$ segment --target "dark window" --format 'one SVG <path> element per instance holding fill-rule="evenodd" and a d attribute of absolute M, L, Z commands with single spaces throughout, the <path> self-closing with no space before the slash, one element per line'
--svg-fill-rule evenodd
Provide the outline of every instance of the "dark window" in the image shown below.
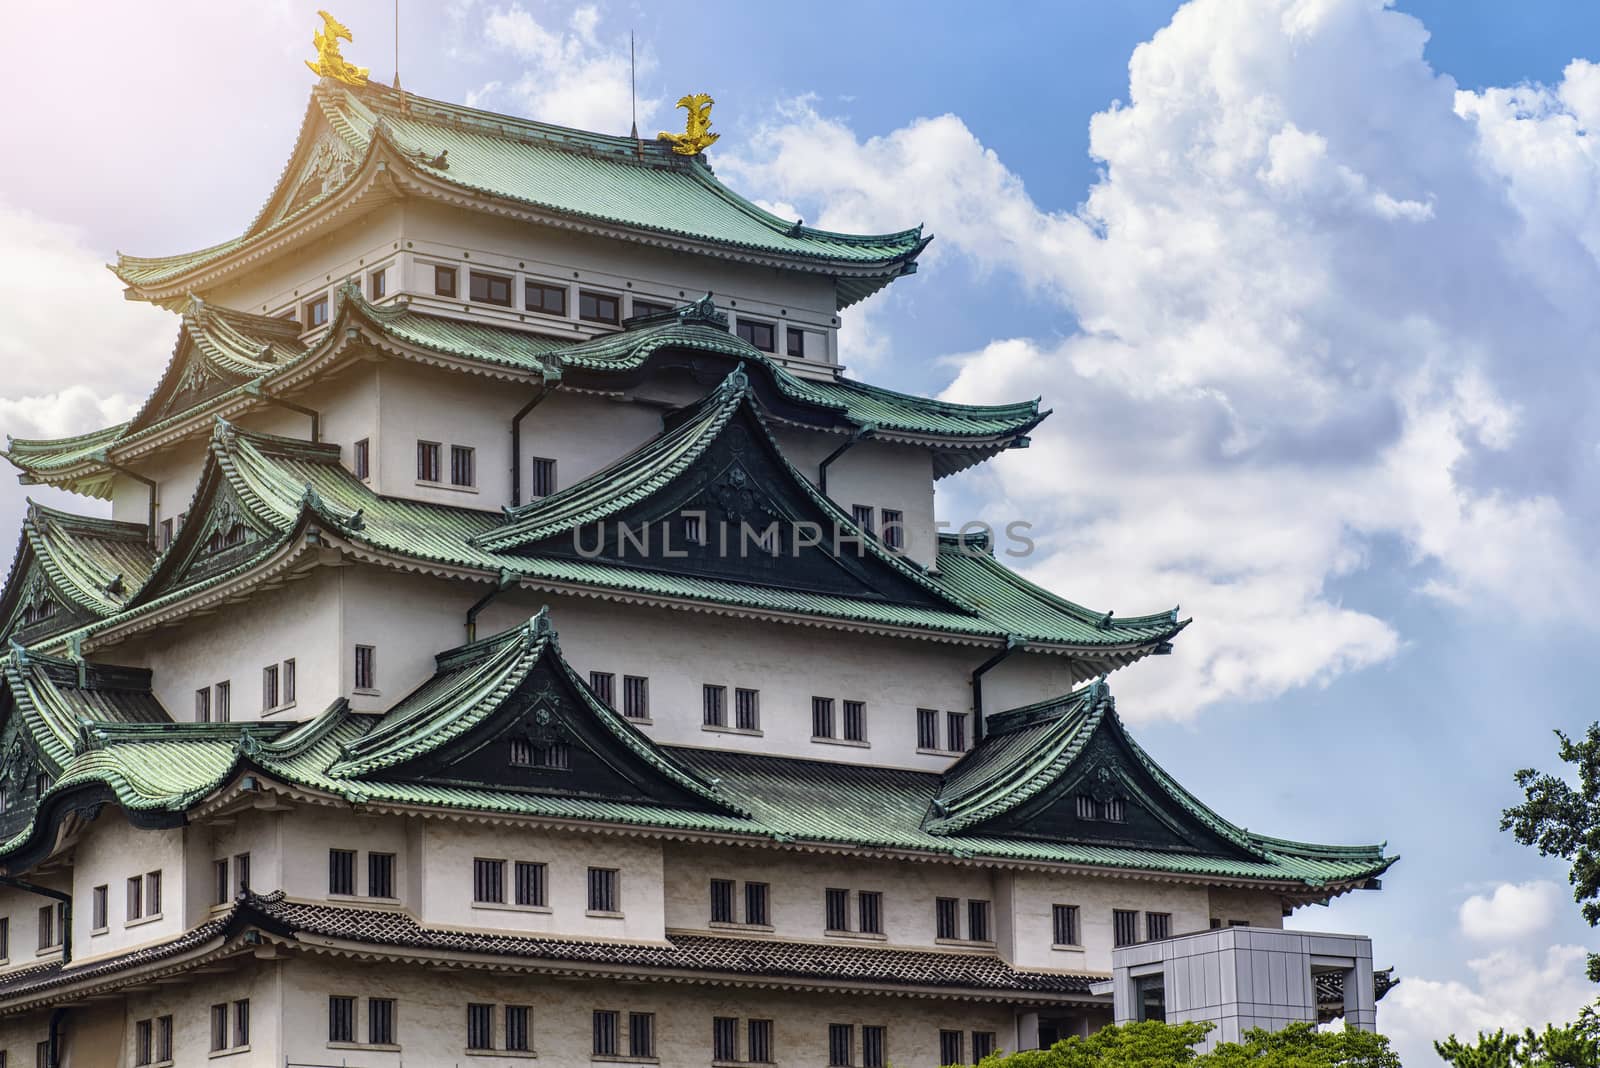
<path fill-rule="evenodd" d="M 956 1065 L 966 1063 L 963 1054 L 963 1032 L 956 1030 L 941 1030 L 939 1034 L 940 1065 Z"/>
<path fill-rule="evenodd" d="M 1247 920 L 1228 920 L 1228 927 L 1246 927 L 1250 926 L 1250 922 Z"/>
<path fill-rule="evenodd" d="M 534 457 L 531 461 L 529 492 L 530 499 L 543 498 L 556 492 L 556 459 Z"/>
<path fill-rule="evenodd" d="M 1130 910 L 1114 910 L 1113 921 L 1114 946 L 1119 947 L 1133 945 L 1138 941 L 1138 912 Z"/>
<path fill-rule="evenodd" d="M 632 317 L 641 317 L 665 313 L 673 310 L 673 305 L 636 298 L 632 300 L 631 311 Z"/>
<path fill-rule="evenodd" d="M 225 681 L 215 684 L 213 698 L 213 712 L 215 721 L 221 723 L 229 722 L 231 718 L 231 681 Z"/>
<path fill-rule="evenodd" d="M 329 895 L 352 895 L 356 894 L 355 873 L 355 864 L 356 852 L 352 850 L 329 849 Z"/>
<path fill-rule="evenodd" d="M 296 701 L 297 690 L 296 663 L 295 659 L 291 658 L 282 663 L 282 701 L 286 704 L 290 704 Z"/>
<path fill-rule="evenodd" d="M 735 893 L 735 884 L 732 880 L 712 879 L 710 883 L 710 918 L 712 923 L 732 923 L 736 921 L 734 905 Z"/>
<path fill-rule="evenodd" d="M 143 881 L 141 876 L 134 876 L 127 879 L 126 920 L 131 921 L 142 918 L 144 914 L 143 899 Z"/>
<path fill-rule="evenodd" d="M 250 889 L 250 853 L 242 853 L 234 856 L 234 880 L 237 891 L 246 892 Z"/>
<path fill-rule="evenodd" d="M 436 482 L 440 481 L 441 467 L 441 446 L 438 442 L 417 441 L 417 481 Z"/>
<path fill-rule="evenodd" d="M 813 738 L 832 738 L 834 734 L 834 702 L 832 698 L 816 697 L 812 699 Z"/>
<path fill-rule="evenodd" d="M 435 295 L 442 296 L 455 297 L 457 288 L 457 271 L 456 267 L 439 265 L 434 267 L 435 279 Z"/>
<path fill-rule="evenodd" d="M 4 960 L 9 959 L 9 917 L 0 917 L 0 960 Z"/>
<path fill-rule="evenodd" d="M 747 1041 L 746 1060 L 753 1063 L 773 1063 L 773 1021 L 769 1019 L 752 1019 L 747 1022 Z"/>
<path fill-rule="evenodd" d="M 860 922 L 859 931 L 863 933 L 882 934 L 882 894 L 878 892 L 863 891 L 858 893 L 858 913 Z"/>
<path fill-rule="evenodd" d="M 526 1006 L 506 1006 L 504 1010 L 505 1022 L 504 1035 L 505 1049 L 513 1051 L 530 1051 L 530 1008 Z"/>
<path fill-rule="evenodd" d="M 51 1068 L 51 1044 L 49 1040 L 41 1040 L 35 1044 L 35 1068 Z"/>
<path fill-rule="evenodd" d="M 153 1039 L 153 1029 L 151 1020 L 141 1020 L 136 1023 L 135 1036 L 135 1065 L 148 1065 L 152 1063 Z"/>
<path fill-rule="evenodd" d="M 705 545 L 703 514 L 698 512 L 691 514 L 685 514 L 680 517 L 682 538 L 685 545 Z"/>
<path fill-rule="evenodd" d="M 354 652 L 354 662 L 355 690 L 376 690 L 375 671 L 375 647 L 368 645 L 356 645 Z"/>
<path fill-rule="evenodd" d="M 972 1059 L 976 1063 L 996 1052 L 996 1033 L 989 1031 L 973 1031 L 972 1036 Z"/>
<path fill-rule="evenodd" d="M 938 750 L 938 713 L 936 709 L 918 708 L 917 713 L 917 748 L 922 749 Z"/>
<path fill-rule="evenodd" d="M 747 882 L 744 887 L 745 905 L 745 923 L 764 926 L 770 924 L 769 901 L 769 884 L 757 882 Z"/>
<path fill-rule="evenodd" d="M 375 301 L 386 296 L 387 292 L 387 269 L 380 269 L 375 271 L 370 275 L 369 284 L 370 299 Z"/>
<path fill-rule="evenodd" d="M 579 290 L 579 318 L 586 321 L 614 324 L 618 323 L 620 318 L 620 298 L 614 295 Z"/>
<path fill-rule="evenodd" d="M 605 672 L 591 672 L 589 678 L 590 688 L 601 702 L 609 706 L 614 705 L 614 674 Z"/>
<path fill-rule="evenodd" d="M 786 333 L 786 352 L 789 357 L 800 358 L 805 358 L 805 334 L 804 330 L 788 326 Z"/>
<path fill-rule="evenodd" d="M 164 1015 L 155 1020 L 155 1055 L 157 1060 L 163 1062 L 173 1060 L 173 1040 L 174 1020 L 171 1015 Z M 0 1068 L 4 1068 L 4 1064 L 0 1062 Z"/>
<path fill-rule="evenodd" d="M 742 318 L 737 321 L 737 336 L 757 349 L 766 352 L 775 352 L 775 328 L 772 323 Z"/>
<path fill-rule="evenodd" d="M 231 902 L 233 893 L 228 859 L 224 858 L 214 862 L 214 875 L 213 902 L 217 905 L 223 905 Z"/>
<path fill-rule="evenodd" d="M 174 520 L 169 518 L 161 521 L 158 548 L 164 550 L 170 547 L 173 541 L 174 533 Z M 51 602 L 47 601 L 39 604 L 30 604 L 23 622 L 31 624 L 47 616 Z"/>
<path fill-rule="evenodd" d="M 367 896 L 377 898 L 392 898 L 396 897 L 394 884 L 395 862 L 395 854 L 372 852 L 368 854 L 368 875 Z"/>
<path fill-rule="evenodd" d="M 865 741 L 865 709 L 864 702 L 859 701 L 845 700 L 842 704 L 842 715 L 843 735 L 844 739 L 854 741 Z"/>
<path fill-rule="evenodd" d="M 848 1024 L 830 1024 L 828 1034 L 829 1056 L 828 1065 L 832 1068 L 839 1066 L 848 1066 L 853 1064 L 854 1043 L 854 1027 Z"/>
<path fill-rule="evenodd" d="M 738 1059 L 737 1042 L 738 1019 L 731 1017 L 714 1017 L 712 1032 L 712 1059 L 716 1061 L 734 1061 Z"/>
<path fill-rule="evenodd" d="M 936 937 L 942 939 L 960 939 L 959 920 L 959 900 L 955 898 L 940 897 L 936 899 Z"/>
<path fill-rule="evenodd" d="M 395 1041 L 395 1003 L 394 999 L 372 998 L 368 1000 L 368 1042 L 373 1045 L 393 1045 Z"/>
<path fill-rule="evenodd" d="M 629 1014 L 629 1050 L 630 1056 L 642 1058 L 655 1058 L 654 1022 L 655 1018 L 653 1013 L 634 1012 Z"/>
<path fill-rule="evenodd" d="M 847 904 L 848 892 L 843 889 L 830 888 L 825 891 L 825 925 L 827 930 L 834 931 L 841 931 L 848 930 Z"/>
<path fill-rule="evenodd" d="M 307 326 L 313 328 L 327 324 L 329 316 L 329 299 L 325 296 L 306 303 L 304 307 L 305 313 L 304 320 Z"/>
<path fill-rule="evenodd" d="M 514 866 L 514 900 L 517 905 L 522 906 L 544 907 L 547 903 L 547 867 L 543 862 L 518 862 Z"/>
<path fill-rule="evenodd" d="M 598 1010 L 593 1013 L 592 1026 L 592 1054 L 602 1056 L 616 1056 L 618 1051 L 618 1013 L 614 1011 Z"/>
<path fill-rule="evenodd" d="M 102 930 L 108 928 L 108 885 L 103 884 L 93 888 L 92 895 L 92 930 Z"/>
<path fill-rule="evenodd" d="M 475 449 L 471 447 L 452 445 L 450 450 L 451 460 L 451 485 L 467 487 L 475 486 Z"/>
<path fill-rule="evenodd" d="M 646 677 L 624 676 L 624 716 L 633 719 L 649 719 L 648 681 Z"/>
<path fill-rule="evenodd" d="M 268 710 L 276 708 L 280 702 L 280 677 L 278 665 L 270 665 L 263 668 L 262 681 L 262 693 L 263 709 Z"/>
<path fill-rule="evenodd" d="M 467 1007 L 467 1048 L 475 1050 L 493 1049 L 493 1024 L 494 1008 L 493 1004 L 469 1003 Z"/>
<path fill-rule="evenodd" d="M 234 1026 L 233 1045 L 236 1047 L 248 1045 L 250 1040 L 250 1003 L 248 999 L 234 1001 Z"/>
<path fill-rule="evenodd" d="M 887 1068 L 886 1047 L 886 1029 L 882 1026 L 869 1026 L 862 1027 L 862 1065 L 866 1068 Z"/>
<path fill-rule="evenodd" d="M 594 912 L 620 912 L 617 891 L 618 873 L 616 869 L 596 868 L 590 867 L 588 871 L 588 910 Z"/>
<path fill-rule="evenodd" d="M 349 1043 L 354 1041 L 355 997 L 334 995 L 329 997 L 328 1018 L 328 1041 Z"/>
<path fill-rule="evenodd" d="M 1134 978 L 1134 1022 L 1157 1021 L 1165 1021 L 1164 975 L 1159 974 L 1143 976 Z"/>
<path fill-rule="evenodd" d="M 567 290 L 563 287 L 550 286 L 528 280 L 525 284 L 525 310 L 564 317 L 567 311 Z"/>
<path fill-rule="evenodd" d="M 370 477 L 370 439 L 364 438 L 355 442 L 353 446 L 352 466 L 354 475 L 359 479 L 366 479 Z"/>
<path fill-rule="evenodd" d="M 739 688 L 735 693 L 735 727 L 741 730 L 760 730 L 759 699 L 759 690 Z"/>
<path fill-rule="evenodd" d="M 480 903 L 502 904 L 505 900 L 504 883 L 504 873 L 505 861 L 497 859 L 474 858 L 474 901 Z"/>
<path fill-rule="evenodd" d="M 471 271 L 469 275 L 469 292 L 472 301 L 507 307 L 512 305 L 512 281 L 510 277 Z"/>
<path fill-rule="evenodd" d="M 963 712 L 948 712 L 946 717 L 947 725 L 947 747 L 950 751 L 963 752 L 968 749 L 967 730 L 968 714 Z"/>
<path fill-rule="evenodd" d="M 1056 904 L 1053 908 L 1053 943 L 1057 945 L 1079 946 L 1079 906 Z"/>
<path fill-rule="evenodd" d="M 726 727 L 728 723 L 728 688 L 724 686 L 713 686 L 708 684 L 701 688 L 701 722 L 708 727 Z"/>
<path fill-rule="evenodd" d="M 1167 939 L 1171 934 L 1171 913 L 1146 913 L 1146 941 L 1157 941 Z"/>
<path fill-rule="evenodd" d="M 154 916 L 161 914 L 162 910 L 162 875 L 160 871 L 145 874 L 145 891 L 147 915 Z"/>
<path fill-rule="evenodd" d="M 904 543 L 904 523 L 902 511 L 883 508 L 881 512 L 881 530 L 883 543 L 891 549 L 897 551 L 903 549 Z"/>
<path fill-rule="evenodd" d="M 527 739 L 511 739 L 509 763 L 513 766 L 560 770 L 567 770 L 570 766 L 570 746 L 564 742 L 537 743 Z"/>
<path fill-rule="evenodd" d="M 1077 814 L 1079 819 L 1106 822 L 1123 822 L 1125 818 L 1125 805 L 1123 800 L 1119 798 L 1102 801 L 1088 795 L 1078 795 L 1076 801 Z"/>
<path fill-rule="evenodd" d="M 38 911 L 38 949 L 44 950 L 54 947 L 59 943 L 56 933 L 56 914 L 58 909 L 57 905 L 42 906 Z"/>
<path fill-rule="evenodd" d="M 869 505 L 854 504 L 851 509 L 853 522 L 865 532 L 870 535 L 875 532 L 874 519 L 874 508 Z"/>
<path fill-rule="evenodd" d="M 968 939 L 974 941 L 990 941 L 990 902 L 985 900 L 968 900 Z"/>

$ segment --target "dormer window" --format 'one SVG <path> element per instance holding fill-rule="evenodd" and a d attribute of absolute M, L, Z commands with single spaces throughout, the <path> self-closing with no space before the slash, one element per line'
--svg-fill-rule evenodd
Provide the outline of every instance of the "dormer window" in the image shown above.
<path fill-rule="evenodd" d="M 434 292 L 436 296 L 455 297 L 457 292 L 457 269 L 452 266 L 436 265 L 434 269 Z"/>
<path fill-rule="evenodd" d="M 737 323 L 737 335 L 756 349 L 766 352 L 775 352 L 776 327 L 772 323 L 740 317 Z"/>
<path fill-rule="evenodd" d="M 510 743 L 510 766 L 556 770 L 567 770 L 570 766 L 570 747 L 564 742 L 538 743 L 525 739 L 512 739 Z"/>
<path fill-rule="evenodd" d="M 326 296 L 309 301 L 304 306 L 304 321 L 308 328 L 314 328 L 326 325 L 329 318 L 329 302 Z"/>
<path fill-rule="evenodd" d="M 26 604 L 23 611 L 23 625 L 32 625 L 47 620 L 56 613 L 56 603 L 46 594 L 41 593 L 38 598 Z"/>
<path fill-rule="evenodd" d="M 1090 821 L 1120 823 L 1125 821 L 1125 802 L 1119 798 L 1101 800 L 1086 794 L 1079 794 L 1076 799 L 1077 813 L 1079 819 Z"/>
<path fill-rule="evenodd" d="M 564 317 L 567 313 L 567 291 L 565 287 L 554 286 L 528 280 L 525 284 L 525 307 L 526 311 Z"/>
<path fill-rule="evenodd" d="M 579 296 L 579 318 L 584 321 L 616 325 L 620 320 L 620 299 L 617 295 L 581 290 Z"/>
<path fill-rule="evenodd" d="M 473 302 L 509 307 L 512 305 L 512 281 L 510 277 L 474 271 L 470 273 L 470 297 Z"/>

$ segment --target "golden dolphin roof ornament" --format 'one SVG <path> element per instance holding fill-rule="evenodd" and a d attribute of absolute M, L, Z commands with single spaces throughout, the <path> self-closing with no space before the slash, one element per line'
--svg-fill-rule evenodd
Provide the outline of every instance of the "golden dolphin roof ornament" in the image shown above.
<path fill-rule="evenodd" d="M 658 133 L 658 139 L 670 142 L 674 153 L 686 156 L 696 156 L 720 138 L 719 134 L 710 132 L 711 119 L 710 115 L 714 100 L 708 93 L 696 93 L 680 97 L 675 106 L 687 110 L 686 128 L 684 133 L 678 134 L 664 132 Z"/>
<path fill-rule="evenodd" d="M 345 60 L 340 52 L 339 40 L 354 41 L 350 30 L 325 10 L 319 10 L 318 14 L 323 19 L 324 25 L 322 30 L 315 32 L 313 40 L 318 53 L 316 61 L 305 61 L 307 66 L 317 75 L 355 86 L 364 86 L 367 81 L 368 69 L 357 67 Z"/>

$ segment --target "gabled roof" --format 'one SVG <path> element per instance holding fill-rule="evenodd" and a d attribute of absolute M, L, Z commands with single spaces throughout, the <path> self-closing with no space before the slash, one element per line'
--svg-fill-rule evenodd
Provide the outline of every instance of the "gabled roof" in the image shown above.
<path fill-rule="evenodd" d="M 915 268 L 915 258 L 928 243 L 920 228 L 882 235 L 851 235 L 819 230 L 771 214 L 722 185 L 702 158 L 676 156 L 665 144 L 584 132 L 453 105 L 374 85 L 356 88 L 324 80 L 314 90 L 297 144 L 280 182 L 255 222 L 242 236 L 196 252 L 164 257 L 120 256 L 113 270 L 142 298 L 160 301 L 215 285 L 229 270 L 309 236 L 316 223 L 362 197 L 424 196 L 556 227 L 757 264 L 836 276 L 839 308 L 855 302 Z"/>
<path fill-rule="evenodd" d="M 146 581 L 154 556 L 144 526 L 58 511 L 30 501 L 24 518 L 21 538 L 11 571 L 0 594 L 0 635 L 17 635 L 28 641 L 121 611 L 132 594 Z M 46 597 L 55 607 L 46 619 L 29 622 L 23 616 L 27 605 Z"/>
<path fill-rule="evenodd" d="M 151 673 L 147 670 L 99 664 L 83 660 L 73 661 L 25 651 L 14 644 L 0 663 L 12 713 L 21 717 L 53 774 L 59 774 L 82 744 L 87 727 L 96 723 L 172 723 L 171 719 L 151 691 Z"/>

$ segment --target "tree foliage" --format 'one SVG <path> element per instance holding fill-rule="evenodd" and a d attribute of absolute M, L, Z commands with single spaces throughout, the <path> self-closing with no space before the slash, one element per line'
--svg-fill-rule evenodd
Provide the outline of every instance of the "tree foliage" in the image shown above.
<path fill-rule="evenodd" d="M 1577 1022 L 1561 1027 L 1548 1024 L 1541 1033 L 1530 1028 L 1521 1034 L 1509 1034 L 1503 1030 L 1479 1034 L 1474 1042 L 1462 1043 L 1452 1034 L 1447 1040 L 1435 1043 L 1435 1048 L 1443 1060 L 1454 1068 L 1600 1068 L 1600 1017 L 1594 1005 L 1582 1009 Z"/>
<path fill-rule="evenodd" d="M 1318 1031 L 1312 1024 L 1293 1024 L 1276 1033 L 1258 1029 L 1248 1032 L 1241 1043 L 1224 1043 L 1204 1054 L 1194 1048 L 1215 1025 L 1208 1023 L 1176 1023 L 1145 1022 L 1104 1028 L 1087 1037 L 1074 1037 L 1062 1040 L 1049 1049 L 990 1055 L 977 1068 L 1170 1068 L 1181 1065 L 1196 1068 L 1400 1068 L 1400 1061 L 1383 1036 L 1355 1030 Z"/>

